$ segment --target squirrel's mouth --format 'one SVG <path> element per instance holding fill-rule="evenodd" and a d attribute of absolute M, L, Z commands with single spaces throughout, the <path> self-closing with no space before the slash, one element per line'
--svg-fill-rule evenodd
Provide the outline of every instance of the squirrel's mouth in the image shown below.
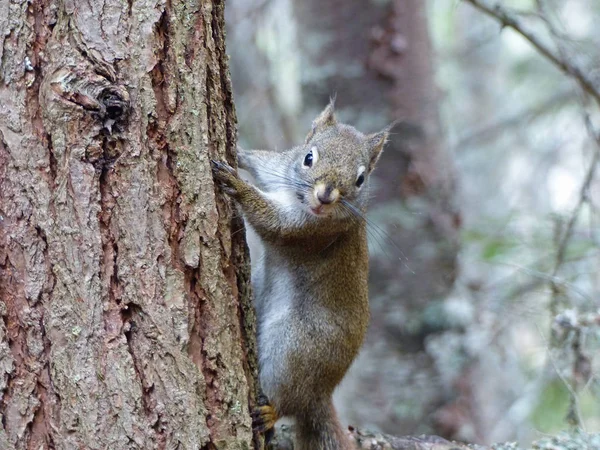
<path fill-rule="evenodd" d="M 307 201 L 308 207 L 312 215 L 320 217 L 327 217 L 332 215 L 336 207 L 337 202 L 340 197 L 340 191 L 336 188 L 326 185 L 323 183 L 317 183 L 313 189 L 311 195 L 308 196 Z"/>
<path fill-rule="evenodd" d="M 298 199 L 307 209 L 312 215 L 322 217 L 327 215 L 325 205 L 318 203 L 314 203 L 309 201 L 307 202 L 306 196 L 301 193 L 297 193 L 296 195 Z"/>
<path fill-rule="evenodd" d="M 334 211 L 336 208 L 336 204 L 326 204 L 312 203 L 307 206 L 309 211 L 313 216 L 322 217 L 330 217 L 334 215 Z"/>
<path fill-rule="evenodd" d="M 310 209 L 311 213 L 317 216 L 321 216 L 326 215 L 324 209 L 324 205 L 320 205 L 315 207 L 311 206 Z"/>

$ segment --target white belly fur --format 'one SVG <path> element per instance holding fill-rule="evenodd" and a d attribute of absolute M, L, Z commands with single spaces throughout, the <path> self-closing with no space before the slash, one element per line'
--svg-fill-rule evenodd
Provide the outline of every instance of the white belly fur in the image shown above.
<path fill-rule="evenodd" d="M 293 287 L 293 280 L 290 273 L 282 266 L 275 279 L 270 281 L 268 289 L 263 290 L 264 297 L 256 300 L 261 303 L 261 314 L 259 318 L 258 350 L 259 354 L 260 381 L 264 392 L 272 401 L 276 401 L 278 386 L 285 382 L 286 366 L 286 355 L 290 353 L 289 327 L 292 310 L 292 299 L 291 294 Z"/>

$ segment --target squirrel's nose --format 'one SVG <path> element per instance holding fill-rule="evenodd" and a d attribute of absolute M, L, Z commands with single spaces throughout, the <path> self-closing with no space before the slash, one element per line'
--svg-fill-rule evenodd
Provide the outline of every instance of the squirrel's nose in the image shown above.
<path fill-rule="evenodd" d="M 322 204 L 331 204 L 338 200 L 339 196 L 339 190 L 332 187 L 332 186 L 321 183 L 315 186 L 315 195 L 318 201 Z"/>
<path fill-rule="evenodd" d="M 333 199 L 331 197 L 325 196 L 321 196 L 319 193 L 317 197 L 322 204 L 329 204 L 333 203 Z"/>

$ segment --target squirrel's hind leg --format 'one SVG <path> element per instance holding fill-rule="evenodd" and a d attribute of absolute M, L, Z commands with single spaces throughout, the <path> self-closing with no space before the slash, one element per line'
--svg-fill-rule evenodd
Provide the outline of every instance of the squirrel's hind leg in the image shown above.
<path fill-rule="evenodd" d="M 274 428 L 275 424 L 279 418 L 279 416 L 275 408 L 265 395 L 261 394 L 258 398 L 258 405 L 252 413 L 252 425 L 254 430 L 260 433 L 263 433 L 265 438 L 265 445 L 268 445 L 274 436 Z"/>

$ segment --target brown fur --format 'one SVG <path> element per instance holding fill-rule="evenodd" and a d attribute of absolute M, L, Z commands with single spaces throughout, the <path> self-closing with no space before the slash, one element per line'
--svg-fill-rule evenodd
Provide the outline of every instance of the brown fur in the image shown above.
<path fill-rule="evenodd" d="M 260 373 L 262 387 L 279 416 L 295 416 L 298 428 L 298 449 L 303 450 L 349 450 L 352 446 L 337 418 L 331 399 L 335 387 L 339 384 L 361 347 L 367 327 L 369 314 L 367 285 L 368 269 L 368 253 L 364 215 L 368 194 L 368 176 L 374 167 L 387 137 L 387 130 L 367 137 L 348 125 L 337 124 L 332 103 L 315 120 L 304 144 L 282 153 L 259 151 L 240 151 L 240 166 L 254 174 L 258 187 L 241 180 L 232 169 L 221 163 L 214 163 L 214 173 L 221 185 L 240 205 L 247 222 L 263 240 L 264 258 L 260 261 L 253 261 L 253 281 L 258 320 Z M 324 183 L 326 192 L 339 191 L 341 198 L 330 205 L 320 205 L 314 190 L 317 183 Z M 303 163 L 309 151 L 316 161 L 311 168 Z M 363 166 L 365 182 L 359 189 L 356 185 Z M 316 216 L 309 211 L 316 206 L 323 215 Z"/>

